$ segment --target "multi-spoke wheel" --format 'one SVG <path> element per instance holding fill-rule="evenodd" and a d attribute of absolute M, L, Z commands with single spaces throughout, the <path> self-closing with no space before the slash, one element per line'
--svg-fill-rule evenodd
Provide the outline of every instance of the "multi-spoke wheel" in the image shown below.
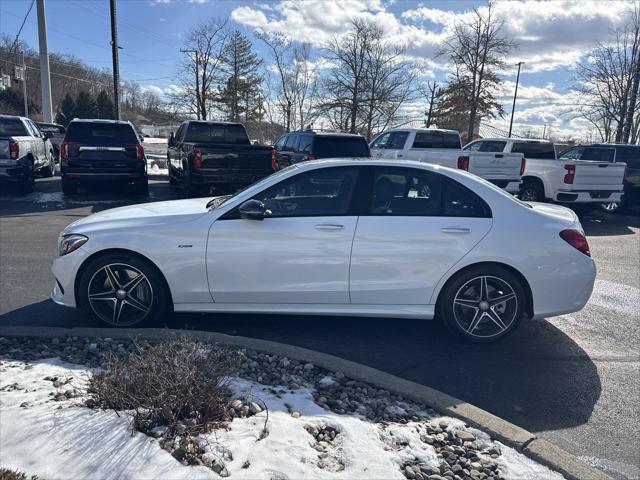
<path fill-rule="evenodd" d="M 115 254 L 101 257 L 90 264 L 84 272 L 79 285 L 79 291 L 81 303 L 94 317 L 111 326 L 128 327 L 139 324 L 145 321 L 157 319 L 167 308 L 167 297 L 164 283 L 154 268 L 149 265 L 144 261 L 133 256 Z"/>
<path fill-rule="evenodd" d="M 497 267 L 480 267 L 468 270 L 457 277 L 447 285 L 439 302 L 440 310 L 448 326 L 468 340 L 479 342 L 487 342 L 496 340 L 503 337 L 515 328 L 525 311 L 524 306 L 525 298 L 523 288 L 518 279 L 508 271 Z"/>

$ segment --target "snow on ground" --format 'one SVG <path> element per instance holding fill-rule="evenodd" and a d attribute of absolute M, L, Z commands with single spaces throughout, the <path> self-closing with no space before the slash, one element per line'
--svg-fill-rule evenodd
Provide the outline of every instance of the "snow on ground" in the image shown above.
<path fill-rule="evenodd" d="M 157 444 L 156 440 L 132 430 L 127 416 L 81 407 L 82 397 L 56 401 L 54 396 L 73 388 L 83 391 L 91 372 L 87 367 L 62 362 L 54 357 L 29 364 L 19 361 L 0 361 L 0 466 L 13 468 L 48 479 L 104 478 L 131 479 L 219 479 L 218 475 L 205 466 L 183 466 Z M 245 418 L 235 418 L 226 429 L 220 429 L 196 439 L 215 458 L 226 458 L 224 463 L 232 479 L 286 479 L 307 478 L 351 479 L 404 478 L 400 467 L 413 458 L 437 468 L 438 460 L 432 447 L 421 441 L 416 422 L 381 424 L 370 423 L 357 416 L 335 414 L 315 404 L 310 388 L 291 390 L 269 387 L 237 378 L 230 384 L 237 397 L 253 398 L 268 408 L 268 436 L 260 440 L 267 412 Z M 496 460 L 504 477 L 522 479 L 557 479 L 561 477 L 511 449 L 498 443 L 502 453 Z M 313 427 L 333 427 L 339 433 L 323 452 L 314 449 L 315 440 L 306 429 Z M 440 418 L 456 430 L 464 429 L 463 422 L 450 418 Z M 69 383 L 57 388 L 46 377 L 57 377 Z M 484 441 L 490 441 L 487 435 L 476 430 L 468 430 Z"/>

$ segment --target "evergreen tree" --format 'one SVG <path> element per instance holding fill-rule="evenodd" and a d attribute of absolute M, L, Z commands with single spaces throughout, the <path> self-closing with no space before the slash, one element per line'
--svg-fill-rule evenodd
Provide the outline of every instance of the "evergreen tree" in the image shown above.
<path fill-rule="evenodd" d="M 70 122 L 76 115 L 76 104 L 74 100 L 68 92 L 63 99 L 61 103 L 60 107 L 56 116 L 56 123 L 60 124 L 67 127 Z"/>
<path fill-rule="evenodd" d="M 76 104 L 75 117 L 80 118 L 95 118 L 97 113 L 96 103 L 91 94 L 85 91 L 81 91 L 78 95 L 76 99 Z"/>
<path fill-rule="evenodd" d="M 235 31 L 228 40 L 223 52 L 223 68 L 225 80 L 218 99 L 228 120 L 236 122 L 244 121 L 246 123 L 253 120 L 255 116 L 256 107 L 259 101 L 261 79 L 258 75 L 258 70 L 262 62 L 254 51 L 251 41 L 239 31 Z"/>
<path fill-rule="evenodd" d="M 115 111 L 114 104 L 111 98 L 105 90 L 101 90 L 96 99 L 96 118 L 105 119 L 113 119 Z"/>

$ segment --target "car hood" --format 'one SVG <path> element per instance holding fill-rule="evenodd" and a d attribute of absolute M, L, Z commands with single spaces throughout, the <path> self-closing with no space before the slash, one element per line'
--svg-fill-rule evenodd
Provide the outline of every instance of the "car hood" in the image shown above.
<path fill-rule="evenodd" d="M 544 203 L 532 202 L 526 202 L 532 207 L 534 211 L 543 215 L 572 224 L 580 226 L 579 220 L 575 212 L 568 208 L 563 206 Z"/>
<path fill-rule="evenodd" d="M 194 220 L 207 212 L 206 203 L 212 199 L 208 198 L 201 198 L 147 203 L 115 208 L 96 213 L 72 223 L 65 229 L 65 233 L 74 233 L 104 225 L 117 226 L 155 224 L 168 222 L 175 223 Z"/>

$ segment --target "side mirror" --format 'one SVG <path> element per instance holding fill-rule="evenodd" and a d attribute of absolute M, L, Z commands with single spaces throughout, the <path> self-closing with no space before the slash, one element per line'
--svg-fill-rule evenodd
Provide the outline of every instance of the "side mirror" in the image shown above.
<path fill-rule="evenodd" d="M 246 200 L 243 204 L 241 204 L 238 210 L 240 214 L 241 218 L 255 220 L 263 220 L 265 216 L 266 210 L 264 203 L 256 199 Z"/>
<path fill-rule="evenodd" d="M 49 139 L 53 138 L 53 133 L 49 131 L 45 131 L 44 133 L 43 131 L 43 135 L 45 139 Z"/>

